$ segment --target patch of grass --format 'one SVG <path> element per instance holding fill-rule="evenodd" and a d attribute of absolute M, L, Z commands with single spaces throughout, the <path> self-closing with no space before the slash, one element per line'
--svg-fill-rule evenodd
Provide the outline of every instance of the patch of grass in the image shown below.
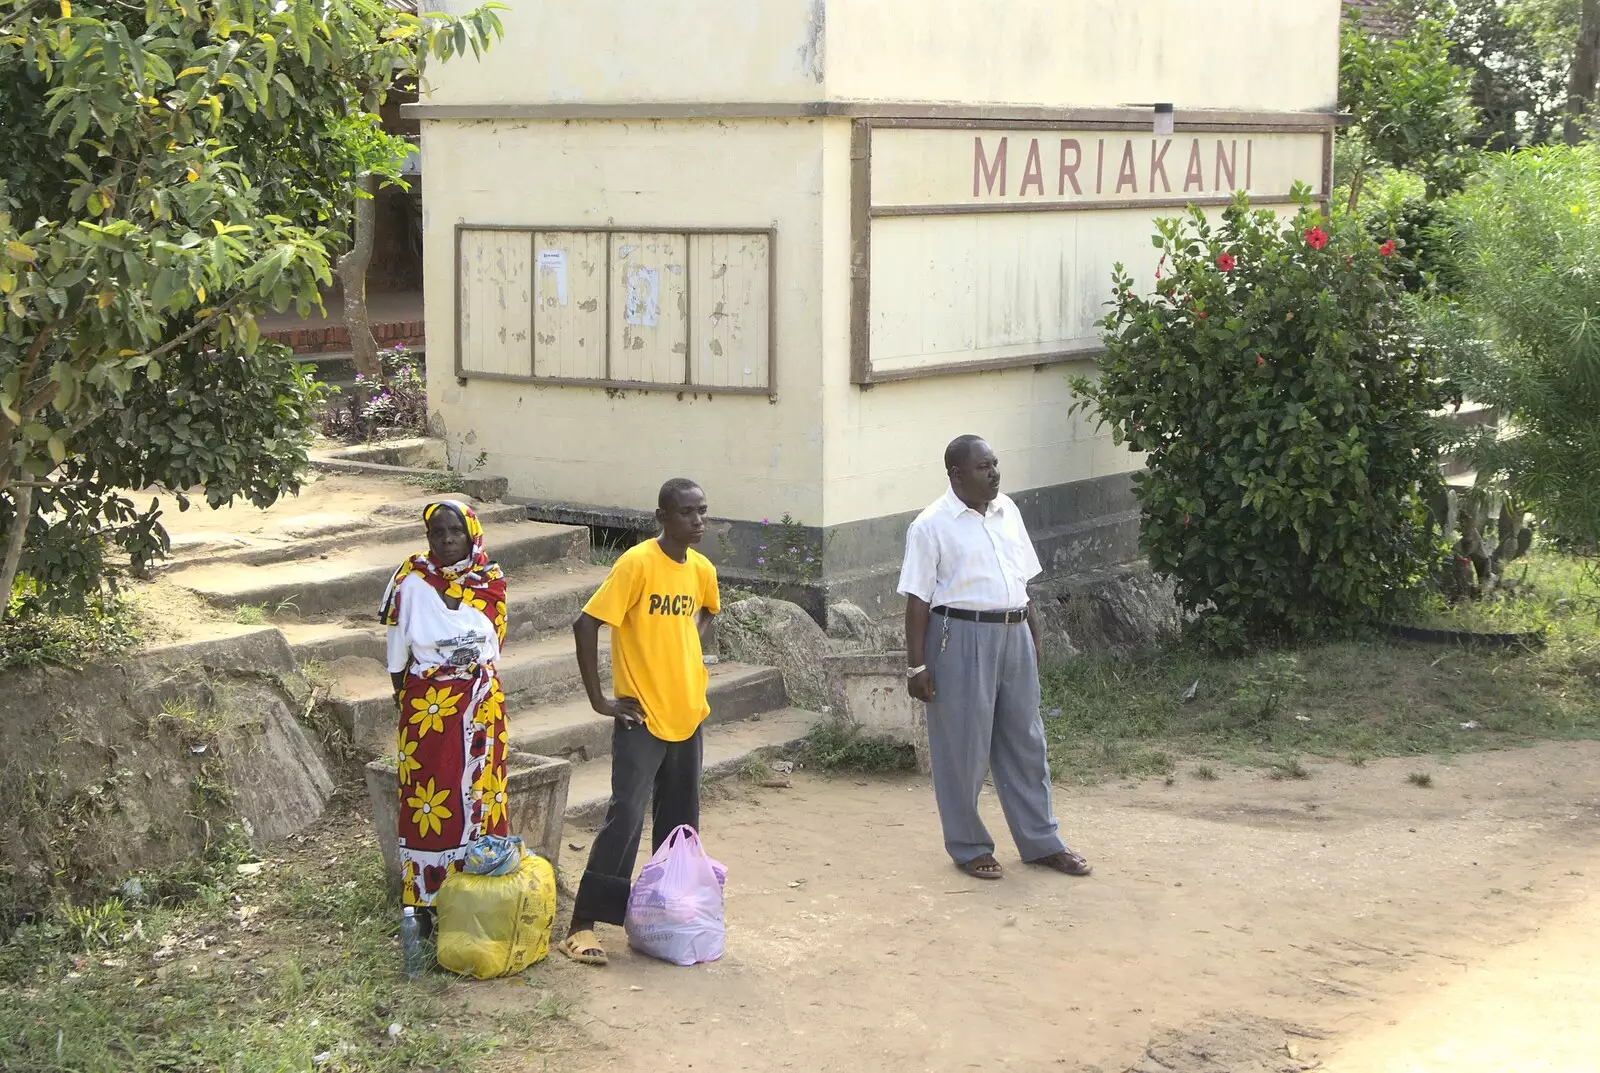
<path fill-rule="evenodd" d="M 798 761 L 801 765 L 831 771 L 862 773 L 887 773 L 915 770 L 915 753 L 911 746 L 863 734 L 859 726 L 839 719 L 824 719 L 813 726 L 800 747 Z"/>
<path fill-rule="evenodd" d="M 0 627 L 0 672 L 50 665 L 77 668 L 95 660 L 120 655 L 135 647 L 140 639 L 136 610 L 131 602 L 111 594 L 92 602 L 79 613 L 56 612 L 25 607 L 16 608 Z"/>
<path fill-rule="evenodd" d="M 1433 779 L 1431 774 L 1423 772 L 1414 772 L 1408 775 L 1407 780 L 1411 785 L 1421 788 L 1431 788 L 1433 785 Z"/>
<path fill-rule="evenodd" d="M 1290 653 L 1223 658 L 1184 646 L 1160 647 L 1126 658 L 1102 655 L 1077 658 L 1049 668 L 1043 676 L 1044 707 L 1061 711 L 1045 722 L 1053 769 L 1060 778 L 1089 782 L 1139 772 L 1138 757 L 1188 757 L 1200 762 L 1269 767 L 1294 757 L 1340 758 L 1358 764 L 1375 757 L 1457 753 L 1537 741 L 1600 738 L 1600 605 L 1591 600 L 1600 595 L 1581 559 L 1545 552 L 1527 557 L 1527 578 L 1515 594 L 1499 601 L 1502 616 L 1537 616 L 1548 625 L 1547 645 L 1536 651 L 1415 645 L 1370 638 L 1312 646 Z M 1185 703 L 1184 694 L 1198 678 L 1200 687 L 1194 700 Z M 1168 773 L 1153 762 L 1146 774 Z"/>
<path fill-rule="evenodd" d="M 234 619 L 238 624 L 250 626 L 259 626 L 268 624 L 272 619 L 296 615 L 298 611 L 297 604 L 292 595 L 272 605 L 265 604 L 257 605 L 240 605 L 234 609 Z"/>
<path fill-rule="evenodd" d="M 1218 776 L 1214 768 L 1208 764 L 1201 764 L 1196 766 L 1193 772 L 1193 776 L 1197 779 L 1203 781 L 1216 781 Z"/>
<path fill-rule="evenodd" d="M 70 935 L 62 918 L 25 924 L 0 949 L 0 1053 L 6 1068 L 102 1073 L 167 1070 L 305 1070 L 384 1073 L 482 1070 L 496 1049 L 552 1054 L 575 1003 L 543 965 L 529 970 L 523 1008 L 478 1014 L 462 1009 L 476 998 L 475 985 L 435 971 L 416 984 L 404 981 L 396 932 L 399 911 L 386 891 L 381 855 L 361 825 L 348 824 L 254 876 L 239 876 L 233 863 L 209 865 L 221 896 L 123 908 L 120 922 L 104 906 L 77 914 L 90 934 Z M 399 1036 L 389 1036 L 390 1023 L 400 1024 Z"/>
<path fill-rule="evenodd" d="M 1310 778 L 1310 772 L 1297 757 L 1285 757 L 1271 766 L 1269 770 L 1270 777 L 1276 780 L 1302 780 Z"/>

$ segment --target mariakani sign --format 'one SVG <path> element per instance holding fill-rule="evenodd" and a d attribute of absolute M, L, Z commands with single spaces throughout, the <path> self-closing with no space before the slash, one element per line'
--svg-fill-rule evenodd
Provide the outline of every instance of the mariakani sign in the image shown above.
<path fill-rule="evenodd" d="M 1323 181 L 1325 141 L 1321 131 L 1287 133 L 1187 132 L 1166 136 L 1142 132 L 878 128 L 872 134 L 871 165 L 872 206 L 876 215 L 891 215 L 971 209 L 976 211 L 1041 210 L 1214 202 L 1245 190 L 1262 203 L 1287 199 L 1297 181 L 1319 192 Z"/>

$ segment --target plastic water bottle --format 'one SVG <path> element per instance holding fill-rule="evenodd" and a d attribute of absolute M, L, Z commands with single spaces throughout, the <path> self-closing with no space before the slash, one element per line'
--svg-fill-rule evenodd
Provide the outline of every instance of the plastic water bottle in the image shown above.
<path fill-rule="evenodd" d="M 416 980 L 422 975 L 424 968 L 424 953 L 421 931 L 421 921 L 417 918 L 414 907 L 406 906 L 403 910 L 400 932 L 404 973 L 408 980 Z"/>

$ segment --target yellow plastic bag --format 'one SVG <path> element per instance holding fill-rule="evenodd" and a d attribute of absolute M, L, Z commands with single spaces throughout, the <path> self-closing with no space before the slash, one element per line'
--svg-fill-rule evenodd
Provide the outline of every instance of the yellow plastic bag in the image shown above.
<path fill-rule="evenodd" d="M 486 979 L 518 973 L 547 956 L 556 905 L 556 885 L 552 867 L 544 858 L 528 853 L 517 870 L 502 876 L 481 876 L 459 871 L 448 876 L 435 898 L 438 936 L 436 958 L 440 966 L 456 973 Z"/>

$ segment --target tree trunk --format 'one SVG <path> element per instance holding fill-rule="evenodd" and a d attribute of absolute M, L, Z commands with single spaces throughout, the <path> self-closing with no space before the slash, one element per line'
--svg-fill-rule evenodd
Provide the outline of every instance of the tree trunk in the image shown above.
<path fill-rule="evenodd" d="M 1574 146 L 1588 137 L 1588 131 L 1584 121 L 1593 113 L 1600 84 L 1600 0 L 1582 0 L 1580 26 L 1574 60 L 1569 76 L 1567 114 L 1564 130 L 1565 142 Z"/>
<path fill-rule="evenodd" d="M 1366 166 L 1364 162 L 1362 165 L 1358 166 L 1351 180 L 1347 209 L 1352 214 L 1356 212 L 1364 183 Z"/>
<path fill-rule="evenodd" d="M 383 370 L 377 344 L 371 329 L 366 297 L 366 279 L 374 248 L 377 185 L 375 177 L 369 174 L 361 177 L 358 182 L 360 193 L 354 207 L 354 230 L 352 246 L 340 259 L 338 265 L 344 296 L 344 318 L 353 351 L 353 362 L 357 372 L 370 380 L 383 380 Z"/>
<path fill-rule="evenodd" d="M 13 588 L 18 571 L 28 525 L 31 520 L 34 492 L 33 484 L 22 484 L 11 487 L 15 509 L 4 558 L 0 566 L 0 623 L 4 622 L 8 616 Z"/>

